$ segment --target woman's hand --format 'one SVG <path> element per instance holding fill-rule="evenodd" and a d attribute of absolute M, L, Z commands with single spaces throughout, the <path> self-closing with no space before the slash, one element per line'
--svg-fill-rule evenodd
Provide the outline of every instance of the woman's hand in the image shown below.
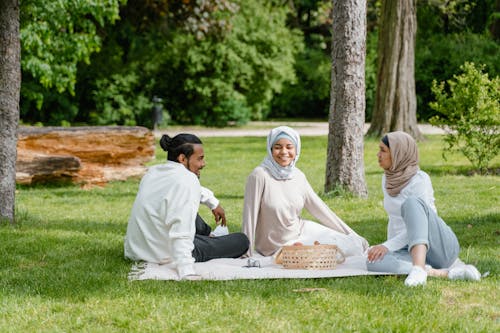
<path fill-rule="evenodd" d="M 369 248 L 368 251 L 368 260 L 369 262 L 373 262 L 381 260 L 389 250 L 388 249 L 388 248 L 383 245 L 379 244 Z"/>
<path fill-rule="evenodd" d="M 224 209 L 219 205 L 217 207 L 212 210 L 212 212 L 215 218 L 216 225 L 219 225 L 226 226 L 226 218 Z"/>

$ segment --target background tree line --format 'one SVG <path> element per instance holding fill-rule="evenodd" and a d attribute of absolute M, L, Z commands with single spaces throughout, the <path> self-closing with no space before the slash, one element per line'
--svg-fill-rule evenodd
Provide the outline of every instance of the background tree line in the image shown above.
<path fill-rule="evenodd" d="M 249 120 L 285 117 L 327 119 L 330 101 L 332 3 L 328 0 L 253 1 L 231 0 L 156 0 L 73 1 L 43 2 L 39 0 L 21 1 L 22 84 L 20 110 L 22 122 L 50 125 L 90 124 L 151 125 L 152 97 L 159 96 L 172 122 L 221 126 L 243 123 Z M 417 116 L 419 121 L 426 121 L 436 113 L 428 105 L 433 99 L 431 90 L 432 80 L 443 81 L 452 77 L 467 60 L 485 65 L 484 69 L 492 77 L 500 74 L 498 13 L 499 0 L 453 1 L 427 0 L 417 2 L 418 29 L 415 53 L 415 80 L 417 95 Z M 375 96 L 378 22 L 381 1 L 369 1 L 367 11 L 366 103 L 366 120 L 371 120 Z"/>

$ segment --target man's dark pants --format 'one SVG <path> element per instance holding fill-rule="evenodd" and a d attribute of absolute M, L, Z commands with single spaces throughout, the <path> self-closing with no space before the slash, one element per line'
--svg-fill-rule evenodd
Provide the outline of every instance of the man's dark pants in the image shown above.
<path fill-rule="evenodd" d="M 194 240 L 194 249 L 192 254 L 196 262 L 202 262 L 218 258 L 238 258 L 247 252 L 249 245 L 249 241 L 245 234 L 241 233 L 232 233 L 224 236 L 210 237 L 211 228 L 197 213 L 196 222 L 196 234 Z"/>

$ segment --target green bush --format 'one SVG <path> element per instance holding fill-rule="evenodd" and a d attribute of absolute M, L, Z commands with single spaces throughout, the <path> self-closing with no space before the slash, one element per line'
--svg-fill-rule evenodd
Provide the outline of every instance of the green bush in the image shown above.
<path fill-rule="evenodd" d="M 295 66 L 297 78 L 296 82 L 287 83 L 280 94 L 275 95 L 272 102 L 272 111 L 269 117 L 280 118 L 296 117 L 311 118 L 327 118 L 329 110 L 330 98 L 330 84 L 331 62 L 331 56 L 321 49 L 307 48 L 297 56 Z"/>
<path fill-rule="evenodd" d="M 145 114 L 151 116 L 152 108 L 153 104 L 151 100 L 139 92 L 135 92 L 138 88 L 138 76 L 132 73 L 123 75 L 116 74 L 111 76 L 109 79 L 105 78 L 96 81 L 97 88 L 94 92 L 94 98 L 98 112 L 94 112 L 90 113 L 91 122 L 97 125 L 125 125 L 132 126 L 138 124 L 137 117 Z"/>
<path fill-rule="evenodd" d="M 436 100 L 430 103 L 430 107 L 440 114 L 431 119 L 431 123 L 445 129 L 448 133 L 445 139 L 447 146 L 444 151 L 458 150 L 463 153 L 470 162 L 483 173 L 487 170 L 489 162 L 498 155 L 500 148 L 500 80 L 498 76 L 490 80 L 487 74 L 482 72 L 484 67 L 476 68 L 474 63 L 466 63 L 460 67 L 463 73 L 459 75 L 454 75 L 454 80 L 447 80 L 448 88 L 443 81 L 439 85 L 434 79 L 432 87 Z"/>
<path fill-rule="evenodd" d="M 301 34 L 286 27 L 286 8 L 274 7 L 264 1 L 240 2 L 240 8 L 231 21 L 232 29 L 222 36 L 199 38 L 181 31 L 172 32 L 171 37 L 163 51 L 158 76 L 166 79 L 156 81 L 155 92 L 164 98 L 173 121 L 177 123 L 202 124 L 213 126 L 224 126 L 228 124 L 241 124 L 253 119 L 261 119 L 269 114 L 272 96 L 281 91 L 285 83 L 296 79 L 293 67 L 296 53 L 303 49 Z"/>
<path fill-rule="evenodd" d="M 417 107 L 418 113 L 417 117 L 420 122 L 426 121 L 436 114 L 433 109 L 429 107 L 429 103 L 433 100 L 433 95 L 431 89 L 431 84 L 433 80 L 440 82 L 449 79 L 460 70 L 460 66 L 466 62 L 471 62 L 480 63 L 485 65 L 485 71 L 492 77 L 500 75 L 500 63 L 497 58 L 500 53 L 500 44 L 495 42 L 485 34 L 477 34 L 466 32 L 452 34 L 436 34 L 425 37 L 421 36 L 417 38 L 417 42 L 415 58 L 415 80 L 417 95 Z"/>
<path fill-rule="evenodd" d="M 297 80 L 284 85 L 282 92 L 274 96 L 272 103 L 272 111 L 269 116 L 273 118 L 306 118 L 327 119 L 329 113 L 330 101 L 331 56 L 330 52 L 331 37 L 327 38 L 319 34 L 311 34 L 308 38 L 308 43 L 303 51 L 296 56 L 295 69 Z M 375 96 L 377 61 L 377 42 L 378 38 L 377 31 L 367 33 L 366 48 L 365 75 L 365 96 L 366 102 L 365 119 L 370 122 L 373 111 Z"/>
<path fill-rule="evenodd" d="M 20 2 L 20 35 L 22 51 L 21 64 L 23 75 L 21 95 L 21 116 L 29 122 L 41 121 L 48 124 L 55 125 L 74 121 L 78 109 L 73 98 L 77 81 L 77 68 L 80 63 L 89 63 L 91 56 L 100 50 L 102 40 L 99 35 L 99 31 L 113 25 L 119 18 L 119 7 L 123 0 L 96 1 L 85 1 L 63 0 L 58 1 L 24 0 Z"/>

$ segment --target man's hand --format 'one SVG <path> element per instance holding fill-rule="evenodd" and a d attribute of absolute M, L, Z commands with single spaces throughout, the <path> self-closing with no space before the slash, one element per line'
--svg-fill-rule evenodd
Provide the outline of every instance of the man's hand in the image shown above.
<path fill-rule="evenodd" d="M 212 212 L 215 218 L 215 222 L 217 226 L 218 225 L 226 226 L 226 218 L 224 209 L 219 205 L 214 209 L 213 208 Z"/>
<path fill-rule="evenodd" d="M 369 248 L 368 251 L 368 260 L 369 262 L 373 262 L 381 260 L 389 250 L 385 246 L 380 244 Z"/>

